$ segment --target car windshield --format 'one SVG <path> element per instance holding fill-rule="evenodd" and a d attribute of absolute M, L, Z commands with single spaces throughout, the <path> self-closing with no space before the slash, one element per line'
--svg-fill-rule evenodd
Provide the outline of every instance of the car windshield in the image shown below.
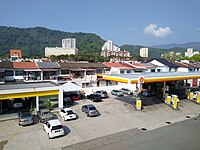
<path fill-rule="evenodd" d="M 93 106 L 89 107 L 89 110 L 95 110 L 97 109 Z"/>
<path fill-rule="evenodd" d="M 103 94 L 107 94 L 107 92 L 103 92 Z"/>
<path fill-rule="evenodd" d="M 67 114 L 73 114 L 75 113 L 71 110 L 69 110 L 65 112 L 67 112 Z"/>
<path fill-rule="evenodd" d="M 61 125 L 56 125 L 58 126 L 54 126 L 53 125 L 52 130 L 54 130 L 62 129 L 64 127 Z"/>
<path fill-rule="evenodd" d="M 50 113 L 48 112 L 43 112 L 42 115 L 48 115 Z"/>
<path fill-rule="evenodd" d="M 22 113 L 21 116 L 23 118 L 27 117 L 31 117 L 31 113 L 27 112 L 28 113 Z"/>

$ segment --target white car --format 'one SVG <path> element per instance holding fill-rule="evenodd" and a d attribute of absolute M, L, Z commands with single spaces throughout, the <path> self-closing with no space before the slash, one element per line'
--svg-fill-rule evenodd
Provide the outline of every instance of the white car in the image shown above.
<path fill-rule="evenodd" d="M 64 121 L 76 119 L 77 117 L 76 112 L 75 114 L 71 108 L 63 108 L 65 109 L 61 109 L 59 112 L 59 116 L 60 114 L 61 118 L 63 118 Z"/>
<path fill-rule="evenodd" d="M 43 124 L 44 132 L 45 130 L 48 135 L 49 139 L 60 136 L 63 136 L 64 134 L 64 130 L 62 125 L 58 119 L 52 119 L 54 120 L 50 120 L 44 123 Z"/>

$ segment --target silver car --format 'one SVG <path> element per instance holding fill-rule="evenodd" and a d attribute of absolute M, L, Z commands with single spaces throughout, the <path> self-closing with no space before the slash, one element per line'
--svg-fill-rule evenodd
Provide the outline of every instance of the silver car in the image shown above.
<path fill-rule="evenodd" d="M 19 113 L 19 125 L 21 126 L 33 124 L 33 115 L 28 111 L 22 111 L 20 112 Z"/>
<path fill-rule="evenodd" d="M 81 109 L 83 113 L 84 111 L 87 115 L 87 116 L 91 117 L 95 116 L 99 116 L 101 114 L 99 112 L 94 105 L 90 104 L 85 104 L 87 105 L 83 105 Z"/>
<path fill-rule="evenodd" d="M 103 98 L 108 98 L 108 93 L 106 91 L 102 90 L 98 91 L 96 91 L 95 94 L 97 94 L 101 96 Z"/>

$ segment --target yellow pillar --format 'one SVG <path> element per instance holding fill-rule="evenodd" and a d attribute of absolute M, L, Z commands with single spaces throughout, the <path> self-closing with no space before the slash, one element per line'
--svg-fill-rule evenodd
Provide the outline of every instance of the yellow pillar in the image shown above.
<path fill-rule="evenodd" d="M 197 104 L 200 104 L 200 92 L 198 92 L 197 95 Z"/>

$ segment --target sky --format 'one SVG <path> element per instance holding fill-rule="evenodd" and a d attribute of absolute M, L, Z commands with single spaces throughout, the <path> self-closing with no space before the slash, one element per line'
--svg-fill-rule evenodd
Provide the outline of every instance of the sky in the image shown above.
<path fill-rule="evenodd" d="M 149 46 L 173 43 L 200 42 L 200 0 L 0 0 L 0 26 L 8 26 L 24 28 L 34 27 L 38 26 L 56 30 L 59 30 L 67 32 L 78 32 L 95 33 L 105 40 L 112 40 L 116 45 L 120 46 L 124 44 Z"/>

